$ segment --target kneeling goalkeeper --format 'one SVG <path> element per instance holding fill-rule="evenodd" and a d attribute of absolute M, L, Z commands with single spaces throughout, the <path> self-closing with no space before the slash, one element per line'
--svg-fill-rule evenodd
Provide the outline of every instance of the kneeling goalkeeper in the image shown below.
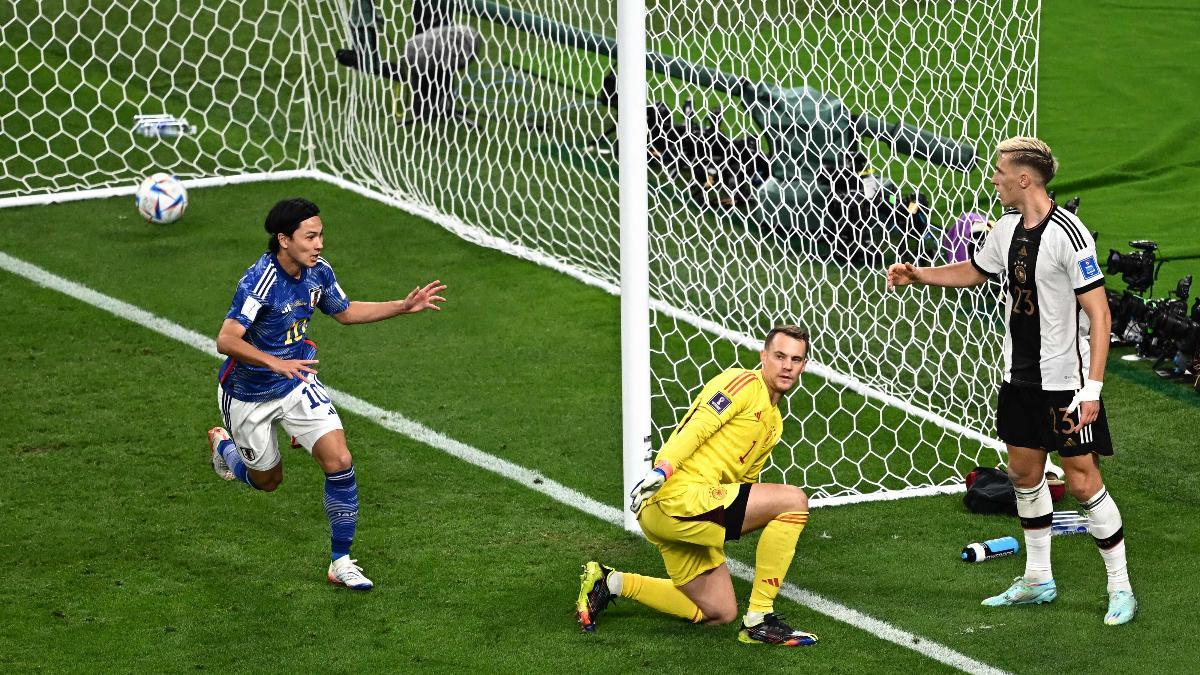
<path fill-rule="evenodd" d="M 724 542 L 739 539 L 742 534 L 763 529 L 757 549 L 755 577 L 748 607 L 738 637 L 741 642 L 787 646 L 812 645 L 818 636 L 791 628 L 774 612 L 773 603 L 795 552 L 796 543 L 808 520 L 808 501 L 803 489 L 788 485 L 755 482 L 783 431 L 778 401 L 795 386 L 808 361 L 809 334 L 797 326 L 779 326 L 768 332 L 761 356 L 762 370 L 730 369 L 708 382 L 657 456 L 654 467 L 633 490 L 631 506 L 647 539 L 659 547 L 670 580 L 617 571 L 594 561 L 585 563 L 576 610 L 583 630 L 594 631 L 597 617 L 616 596 L 629 598 L 658 611 L 697 623 L 726 624 L 737 618 L 738 606 L 724 552 Z"/>

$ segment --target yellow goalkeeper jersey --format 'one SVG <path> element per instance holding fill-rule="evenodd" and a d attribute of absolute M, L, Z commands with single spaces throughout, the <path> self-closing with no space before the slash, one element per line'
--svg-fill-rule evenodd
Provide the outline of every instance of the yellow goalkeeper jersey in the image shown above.
<path fill-rule="evenodd" d="M 767 387 L 762 378 L 761 371 L 733 368 L 710 380 L 693 402 L 684 418 L 658 453 L 656 462 L 666 460 L 675 471 L 649 503 L 682 494 L 688 486 L 755 482 L 782 433 L 782 419 L 778 407 L 771 402 Z"/>

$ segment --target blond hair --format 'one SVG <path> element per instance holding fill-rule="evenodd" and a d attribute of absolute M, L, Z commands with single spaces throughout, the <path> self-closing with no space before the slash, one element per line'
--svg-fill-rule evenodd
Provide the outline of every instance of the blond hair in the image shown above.
<path fill-rule="evenodd" d="M 1058 162 L 1053 156 L 1051 148 L 1042 140 L 1032 137 L 1014 137 L 1002 141 L 997 147 L 997 152 L 1002 155 L 1007 155 L 1010 161 L 1030 169 L 1040 178 L 1043 185 L 1048 184 L 1054 177 L 1058 168 Z"/>

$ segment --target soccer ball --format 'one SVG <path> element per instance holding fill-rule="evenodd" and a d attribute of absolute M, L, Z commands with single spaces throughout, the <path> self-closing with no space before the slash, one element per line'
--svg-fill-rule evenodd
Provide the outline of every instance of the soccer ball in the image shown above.
<path fill-rule="evenodd" d="M 186 191 L 182 183 L 172 175 L 160 172 L 147 177 L 139 186 L 135 198 L 136 206 L 143 217 L 150 223 L 168 224 L 178 221 L 183 215 L 188 203 Z"/>

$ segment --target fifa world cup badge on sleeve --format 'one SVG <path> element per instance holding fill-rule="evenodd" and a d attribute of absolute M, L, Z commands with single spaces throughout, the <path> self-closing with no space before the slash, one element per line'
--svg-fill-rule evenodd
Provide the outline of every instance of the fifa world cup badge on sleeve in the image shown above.
<path fill-rule="evenodd" d="M 1096 259 L 1094 255 L 1089 255 L 1078 262 L 1078 264 L 1084 279 L 1089 280 L 1099 276 L 1101 272 Z"/>
<path fill-rule="evenodd" d="M 709 400 L 708 405 L 719 414 L 721 413 L 730 405 L 731 401 L 723 392 L 718 392 Z"/>

